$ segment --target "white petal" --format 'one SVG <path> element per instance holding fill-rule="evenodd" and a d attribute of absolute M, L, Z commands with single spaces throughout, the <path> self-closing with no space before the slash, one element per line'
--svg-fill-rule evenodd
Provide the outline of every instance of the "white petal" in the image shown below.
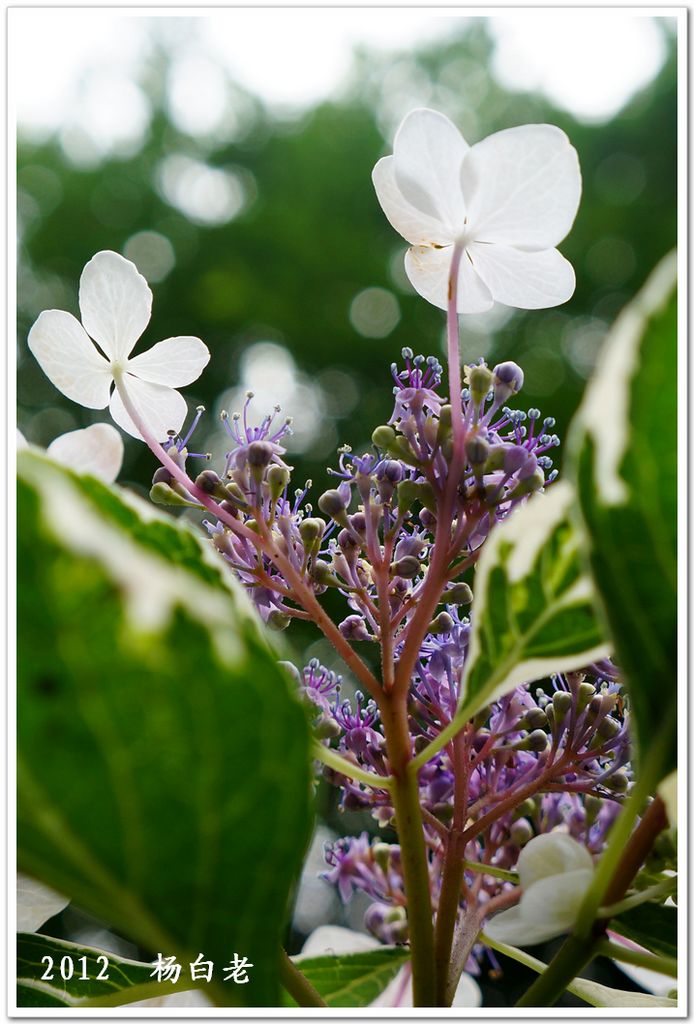
<path fill-rule="evenodd" d="M 122 466 L 124 447 L 122 438 L 119 432 L 109 424 L 97 423 L 86 428 L 65 433 L 54 440 L 48 447 L 47 452 L 49 456 L 79 473 L 93 475 L 109 483 L 115 480 Z"/>
<path fill-rule="evenodd" d="M 44 372 L 57 389 L 73 401 L 88 408 L 100 409 L 108 405 L 112 376 L 108 363 L 98 352 L 80 324 L 71 314 L 58 310 L 49 310 L 41 313 L 29 332 L 28 346 Z"/>
<path fill-rule="evenodd" d="M 676 769 L 663 779 L 658 788 L 658 793 L 664 801 L 669 824 L 676 827 L 678 816 L 678 803 L 677 794 L 678 788 Z"/>
<path fill-rule="evenodd" d="M 535 926 L 523 918 L 520 906 L 516 906 L 494 916 L 485 924 L 484 931 L 492 940 L 517 947 L 538 944 L 555 933 L 546 934 L 545 928 Z"/>
<path fill-rule="evenodd" d="M 441 249 L 433 249 L 429 247 L 415 247 L 407 251 L 405 258 L 405 267 L 408 278 L 418 293 L 430 302 L 442 309 L 447 309 L 449 276 L 452 251 L 452 246 Z M 458 283 L 458 300 L 457 304 L 459 313 L 479 313 L 490 309 L 493 304 L 491 292 L 475 271 L 467 254 L 463 254 L 460 264 Z"/>
<path fill-rule="evenodd" d="M 575 289 L 575 275 L 571 265 L 555 248 L 537 252 L 527 252 L 504 245 L 473 243 L 468 249 L 473 265 L 495 300 L 509 306 L 525 309 L 549 308 L 566 302 L 572 295 Z"/>
<path fill-rule="evenodd" d="M 317 928 L 308 936 L 302 948 L 300 958 L 355 953 L 378 948 L 381 944 L 373 937 L 344 927 L 329 925 L 324 925 Z"/>
<path fill-rule="evenodd" d="M 593 869 L 592 857 L 586 848 L 566 833 L 556 831 L 538 835 L 529 841 L 519 855 L 517 867 L 522 887 L 526 890 L 537 881 L 569 872 Z"/>
<path fill-rule="evenodd" d="M 20 430 L 17 427 L 16 432 L 16 450 L 19 451 L 25 450 L 30 448 L 29 442 L 26 439 Z"/>
<path fill-rule="evenodd" d="M 129 396 L 150 433 L 161 443 L 165 441 L 169 430 L 180 431 L 187 414 L 187 406 L 184 398 L 176 391 L 168 387 L 143 381 L 126 373 L 125 386 Z M 110 405 L 110 411 L 114 421 L 133 437 L 141 439 L 141 435 L 124 407 L 118 391 L 114 390 Z"/>
<path fill-rule="evenodd" d="M 468 229 L 476 240 L 509 244 L 537 250 L 553 248 L 566 236 L 574 220 L 581 194 L 581 178 L 577 155 L 564 132 L 552 125 L 527 125 L 498 132 L 470 148 L 462 166 L 462 186 L 468 210 Z"/>
<path fill-rule="evenodd" d="M 399 188 L 395 178 L 394 157 L 388 156 L 379 160 L 373 169 L 372 178 L 379 202 L 391 225 L 409 242 L 414 245 L 425 245 L 433 243 L 440 245 L 448 244 L 452 241 L 452 237 L 440 220 L 420 211 L 405 198 Z"/>
<path fill-rule="evenodd" d="M 81 275 L 79 291 L 79 302 L 84 326 L 89 335 L 97 342 L 109 358 L 116 361 L 123 361 L 129 354 L 150 320 L 152 301 L 152 293 L 145 279 L 139 273 L 133 263 L 113 251 L 103 251 L 96 254 L 86 265 Z"/>
<path fill-rule="evenodd" d="M 528 926 L 537 934 L 544 929 L 544 939 L 539 941 L 563 934 L 573 927 L 582 901 L 593 877 L 592 863 L 590 869 L 576 870 L 540 879 L 525 890 L 521 898 L 520 906 L 521 916 Z M 529 944 L 530 939 L 526 939 L 524 944 Z"/>
<path fill-rule="evenodd" d="M 147 351 L 134 357 L 128 361 L 128 371 L 143 380 L 172 387 L 180 387 L 190 384 L 198 378 L 209 361 L 210 353 L 206 345 L 197 337 L 178 336 L 159 342 Z"/>
<path fill-rule="evenodd" d="M 465 220 L 465 207 L 461 182 L 461 167 L 469 147 L 456 127 L 447 117 L 433 110 L 422 108 L 410 112 L 402 122 L 395 136 L 393 149 L 395 176 L 399 188 L 406 200 L 424 213 L 444 222 L 455 236 L 462 231 Z"/>
<path fill-rule="evenodd" d="M 48 920 L 64 909 L 71 901 L 34 879 L 22 874 L 17 874 L 17 930 L 21 932 L 35 932 Z"/>
<path fill-rule="evenodd" d="M 482 1005 L 482 994 L 478 984 L 470 974 L 463 973 L 458 984 L 452 1003 L 452 1007 L 478 1007 Z"/>

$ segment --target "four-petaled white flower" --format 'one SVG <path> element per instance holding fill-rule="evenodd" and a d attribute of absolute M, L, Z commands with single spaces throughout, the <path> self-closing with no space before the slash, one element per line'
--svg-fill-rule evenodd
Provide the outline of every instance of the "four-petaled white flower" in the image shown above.
<path fill-rule="evenodd" d="M 161 442 L 170 430 L 179 431 L 187 414 L 186 402 L 176 389 L 196 380 L 209 360 L 209 350 L 198 337 L 174 337 L 158 343 L 144 353 L 131 357 L 130 353 L 147 325 L 151 316 L 152 292 L 133 264 L 115 252 L 105 251 L 96 254 L 86 265 L 80 278 L 79 299 L 82 324 L 67 311 L 53 310 L 43 311 L 31 329 L 28 340 L 29 348 L 53 384 L 70 399 L 88 408 L 101 409 L 109 406 L 114 421 L 135 438 L 141 436 L 123 405 L 117 390 L 111 391 L 115 375 L 122 375 L 127 392 L 148 430 Z"/>
<path fill-rule="evenodd" d="M 526 845 L 518 858 L 517 868 L 523 892 L 518 905 L 491 918 L 483 928 L 492 940 L 514 946 L 527 946 L 543 942 L 570 931 L 576 920 L 580 905 L 593 877 L 594 870 L 592 858 L 587 849 L 567 834 L 556 831 L 536 836 Z"/>
<path fill-rule="evenodd" d="M 458 280 L 457 313 L 480 313 L 490 308 L 494 301 L 513 307 L 531 309 L 555 306 L 569 300 L 576 286 L 573 268 L 555 248 L 571 228 L 581 195 L 581 179 L 577 155 L 564 132 L 555 126 L 540 124 L 505 129 L 470 147 L 450 120 L 434 110 L 416 109 L 405 117 L 394 139 L 393 154 L 378 161 L 372 175 L 379 202 L 393 227 L 412 245 L 404 258 L 407 275 L 418 293 L 438 307 L 447 308 L 449 273 L 454 244 L 463 249 Z"/>

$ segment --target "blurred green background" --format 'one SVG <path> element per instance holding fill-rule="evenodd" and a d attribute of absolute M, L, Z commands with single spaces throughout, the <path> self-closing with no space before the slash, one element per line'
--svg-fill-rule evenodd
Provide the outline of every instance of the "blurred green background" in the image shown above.
<path fill-rule="evenodd" d="M 213 356 L 203 377 L 184 392 L 191 410 L 202 401 L 208 410 L 193 447 L 220 456 L 226 450 L 218 412 L 240 408 L 245 390 L 253 389 L 256 422 L 278 401 L 295 422 L 289 449 L 297 483 L 312 477 L 319 495 L 340 444 L 367 445 L 373 426 L 388 419 L 393 404 L 389 366 L 404 346 L 443 356 L 444 314 L 414 294 L 403 272 L 404 243 L 385 221 L 370 182 L 371 168 L 390 147 L 398 121 L 413 106 L 430 105 L 451 116 L 471 144 L 497 129 L 544 121 L 563 127 L 579 153 L 585 190 L 575 226 L 561 248 L 576 269 L 577 289 L 570 302 L 555 310 L 519 312 L 498 306 L 487 315 L 462 319 L 464 359 L 516 359 L 525 369 L 526 385 L 517 403 L 556 417 L 558 434 L 564 435 L 609 326 L 661 256 L 676 244 L 677 69 L 675 25 L 669 18 L 648 19 L 635 36 L 612 18 L 595 9 L 575 28 L 561 13 L 552 76 L 527 91 L 518 75 L 526 26 L 496 18 L 449 17 L 401 46 L 345 35 L 339 55 L 351 51 L 338 86 L 290 98 L 306 61 L 330 62 L 325 19 L 315 18 L 313 35 L 294 53 L 295 38 L 269 19 L 270 34 L 250 33 L 246 66 L 273 89 L 255 96 L 235 75 L 205 18 L 118 19 L 128 30 L 137 27 L 125 72 L 69 55 L 76 84 L 70 97 L 44 126 L 20 117 L 18 149 L 18 425 L 30 442 L 45 445 L 62 432 L 108 417 L 72 405 L 52 387 L 26 349 L 26 335 L 36 316 L 46 307 L 77 311 L 77 285 L 83 265 L 98 249 L 113 248 L 134 261 L 154 289 L 154 311 L 141 348 L 177 333 L 199 335 Z M 335 812 L 334 794 L 323 793 L 323 818 L 303 880 L 295 921 L 295 943 L 318 923 L 333 918 L 360 928 L 363 905 L 357 898 L 345 911 L 316 875 L 321 866 L 321 843 L 346 825 Z M 26 24 L 15 60 L 31 55 L 24 74 L 52 90 L 50 68 L 42 66 L 37 38 L 54 60 L 51 26 L 44 11 Z M 128 438 L 121 482 L 145 492 L 155 468 L 146 447 Z M 64 925 L 68 934 L 94 939 L 80 915 Z M 487 994 L 490 1003 L 511 1004 L 515 994 L 507 987 Z M 367 815 L 350 818 L 351 831 L 373 827 Z M 319 641 L 309 651 L 334 664 L 327 645 Z M 306 647 L 315 637 L 295 631 L 294 644 Z M 395 29 L 400 12 L 386 14 Z"/>
<path fill-rule="evenodd" d="M 85 71 L 79 86 L 80 103 L 92 103 L 91 120 L 76 125 L 65 110 L 63 122 L 41 136 L 20 124 L 18 186 L 19 425 L 30 441 L 44 445 L 64 431 L 106 416 L 74 406 L 55 391 L 26 350 L 26 334 L 42 308 L 63 308 L 77 313 L 77 285 L 83 264 L 99 249 L 112 248 L 134 260 L 154 288 L 154 314 L 141 347 L 174 334 L 199 334 L 213 352 L 210 367 L 185 393 L 190 408 L 204 402 L 210 414 L 196 438 L 196 450 L 224 451 L 219 409 L 238 407 L 247 387 L 258 394 L 253 407 L 259 419 L 278 400 L 296 424 L 291 446 L 298 481 L 307 476 L 320 485 L 340 443 L 367 444 L 373 426 L 391 414 L 390 364 L 405 344 L 422 353 L 443 355 L 443 314 L 412 293 L 401 266 L 405 245 L 383 217 L 369 178 L 374 162 L 389 149 L 399 116 L 414 105 L 433 105 L 453 118 L 471 143 L 504 126 L 544 121 L 562 126 L 578 150 L 585 187 L 576 224 L 561 248 L 576 269 L 578 285 L 573 300 L 558 309 L 525 313 L 498 307 L 485 316 L 462 319 L 464 357 L 515 358 L 525 369 L 526 385 L 519 402 L 555 416 L 563 435 L 609 324 L 676 238 L 676 73 L 674 29 L 667 19 L 656 19 L 661 71 L 612 117 L 581 118 L 536 93 L 509 91 L 494 72 L 501 37 L 490 19 L 447 19 L 448 30 L 413 50 L 359 48 L 339 95 L 296 108 L 269 107 L 233 82 L 223 60 L 191 42 L 198 64 L 181 70 L 181 55 L 195 31 L 190 22 L 161 19 L 146 24 L 147 45 L 125 84 L 140 96 L 139 134 L 126 136 L 129 95 L 107 90 L 93 69 Z M 130 441 L 122 479 L 143 486 L 151 476 L 151 457 L 142 445 Z M 117 138 L 103 141 L 110 118 Z M 585 55 L 585 76 L 591 73 L 590 53 Z"/>

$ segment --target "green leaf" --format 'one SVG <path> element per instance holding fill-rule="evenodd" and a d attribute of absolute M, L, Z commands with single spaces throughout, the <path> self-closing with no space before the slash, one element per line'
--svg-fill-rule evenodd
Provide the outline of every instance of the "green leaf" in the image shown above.
<path fill-rule="evenodd" d="M 609 927 L 613 931 L 637 943 L 651 952 L 661 956 L 677 958 L 677 908 L 653 902 L 645 902 L 621 914 L 612 920 Z"/>
<path fill-rule="evenodd" d="M 601 359 L 572 428 L 570 448 L 577 483 L 580 509 L 589 537 L 588 554 L 606 620 L 630 690 L 640 750 L 645 755 L 664 734 L 666 751 L 659 759 L 660 778 L 675 766 L 674 726 L 676 706 L 677 654 L 677 335 L 676 258 L 673 253 L 660 263 L 636 299 L 622 312 L 605 344 Z"/>
<path fill-rule="evenodd" d="M 409 950 L 401 947 L 384 947 L 379 949 L 337 956 L 295 958 L 296 965 L 323 998 L 329 1007 L 366 1007 L 376 999 L 409 959 Z M 297 1005 L 287 997 L 287 1005 Z"/>
<path fill-rule="evenodd" d="M 206 548 L 188 529 L 162 522 L 115 489 L 108 494 L 115 514 L 103 511 L 104 488 L 84 487 L 73 475 L 35 452 L 23 452 L 19 460 L 18 860 L 20 869 L 55 888 L 153 954 L 176 955 L 184 967 L 201 953 L 215 964 L 215 979 L 208 993 L 219 1005 L 278 1005 L 277 957 L 291 887 L 297 876 L 310 828 L 310 734 L 305 714 L 242 593 L 221 574 L 210 574 Z M 222 982 L 222 970 L 235 953 L 249 959 L 249 984 Z"/>
<path fill-rule="evenodd" d="M 568 483 L 554 484 L 546 494 L 537 495 L 493 531 L 483 550 L 475 574 L 472 630 L 461 690 L 460 705 L 466 717 L 520 685 L 543 677 L 548 673 L 576 669 L 606 655 L 609 649 L 594 609 L 592 587 L 583 566 L 580 550 L 581 540 L 570 514 L 575 497 Z"/>
<path fill-rule="evenodd" d="M 132 987 L 152 983 L 152 965 L 123 958 L 108 952 L 34 933 L 19 933 L 17 937 L 17 1005 L 23 1007 L 76 1006 L 88 999 L 126 994 Z M 132 1002 L 139 997 L 133 994 Z M 52 963 L 47 962 L 46 957 L 50 957 Z M 60 968 L 65 957 L 62 973 Z M 171 985 L 171 991 L 177 990 Z"/>

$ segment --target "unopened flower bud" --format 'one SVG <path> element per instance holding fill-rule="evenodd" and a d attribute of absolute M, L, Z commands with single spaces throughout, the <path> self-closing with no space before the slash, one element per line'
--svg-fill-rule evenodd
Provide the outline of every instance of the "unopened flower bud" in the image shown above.
<path fill-rule="evenodd" d="M 272 459 L 273 452 L 272 448 L 267 442 L 259 441 L 253 441 L 248 448 L 248 464 L 253 469 L 264 469 L 269 465 Z"/>
<path fill-rule="evenodd" d="M 548 720 L 545 711 L 538 707 L 535 707 L 528 710 L 523 717 L 522 721 L 523 727 L 530 730 L 539 729 L 545 729 L 548 725 Z"/>
<path fill-rule="evenodd" d="M 467 583 L 462 582 L 456 584 L 444 592 L 443 597 L 444 601 L 448 604 L 455 605 L 468 605 L 472 603 L 473 599 L 473 591 Z"/>
<path fill-rule="evenodd" d="M 510 837 L 512 842 L 519 847 L 525 846 L 535 834 L 531 824 L 524 818 L 520 818 L 512 824 L 510 828 Z"/>
<path fill-rule="evenodd" d="M 391 850 L 391 846 L 386 843 L 375 843 L 371 849 L 372 854 L 377 864 L 381 867 L 384 872 L 388 872 Z"/>
<path fill-rule="evenodd" d="M 268 469 L 266 478 L 269 489 L 270 495 L 272 501 L 277 501 L 290 482 L 290 472 L 288 468 L 277 464 L 272 464 Z"/>
<path fill-rule="evenodd" d="M 493 379 L 496 400 L 501 402 L 505 401 L 510 395 L 518 393 L 522 388 L 524 381 L 524 375 L 522 370 L 515 362 L 507 361 L 494 366 Z"/>
<path fill-rule="evenodd" d="M 524 467 L 528 459 L 528 452 L 524 448 L 517 445 L 509 445 L 504 452 L 504 469 L 505 473 L 512 475 L 516 473 Z"/>
<path fill-rule="evenodd" d="M 157 469 L 153 475 L 152 480 L 153 485 L 160 483 L 170 485 L 172 481 L 172 477 L 169 471 L 164 467 L 162 466 Z"/>
<path fill-rule="evenodd" d="M 605 717 L 600 724 L 597 731 L 599 736 L 606 740 L 614 738 L 620 731 L 620 724 L 613 718 L 609 717 Z"/>
<path fill-rule="evenodd" d="M 155 483 L 150 490 L 149 495 L 152 502 L 157 504 L 169 506 L 201 507 L 195 502 L 188 500 L 176 491 L 170 486 L 165 483 Z"/>
<path fill-rule="evenodd" d="M 336 520 L 340 525 L 347 526 L 347 517 L 345 511 L 347 504 L 338 490 L 330 489 L 322 494 L 318 500 L 318 508 L 325 514 Z"/>
<path fill-rule="evenodd" d="M 471 398 L 475 406 L 479 406 L 484 400 L 489 391 L 493 381 L 493 374 L 489 367 L 484 364 L 481 365 L 471 366 L 467 368 L 466 380 L 470 389 Z"/>
<path fill-rule="evenodd" d="M 416 557 L 412 555 L 406 555 L 391 565 L 391 575 L 400 577 L 406 579 L 412 579 L 420 572 L 421 566 L 420 560 Z"/>
<path fill-rule="evenodd" d="M 449 613 L 443 611 L 429 624 L 428 632 L 437 635 L 450 633 L 454 627 L 454 622 Z"/>
<path fill-rule="evenodd" d="M 567 691 L 556 691 L 553 695 L 552 701 L 555 714 L 555 720 L 557 725 L 561 725 L 566 717 L 571 708 L 573 701 L 571 693 Z"/>
<path fill-rule="evenodd" d="M 605 787 L 615 792 L 623 792 L 627 789 L 629 782 L 626 772 L 622 770 L 617 770 L 610 775 L 604 782 Z"/>
<path fill-rule="evenodd" d="M 482 466 L 486 462 L 490 450 L 490 446 L 487 440 L 478 434 L 472 434 L 466 439 L 465 446 L 465 450 L 468 461 L 474 467 Z"/>
<path fill-rule="evenodd" d="M 371 437 L 372 443 L 377 447 L 383 449 L 388 449 L 392 447 L 396 438 L 396 432 L 390 425 L 382 425 L 375 428 Z"/>
<path fill-rule="evenodd" d="M 514 500 L 537 491 L 544 487 L 545 479 L 542 469 L 538 467 L 532 474 L 521 479 L 511 493 L 509 497 Z"/>
<path fill-rule="evenodd" d="M 584 681 L 578 686 L 577 703 L 577 711 L 580 713 L 586 708 L 595 695 L 595 687 L 591 684 Z"/>
<path fill-rule="evenodd" d="M 332 570 L 329 564 L 321 560 L 316 560 L 313 565 L 311 571 L 311 576 L 320 586 L 334 586 L 338 587 L 342 584 L 339 579 Z"/>
<path fill-rule="evenodd" d="M 325 522 L 318 518 L 308 518 L 303 520 L 299 524 L 299 532 L 305 547 L 311 547 L 322 538 L 325 528 Z"/>
<path fill-rule="evenodd" d="M 314 725 L 314 732 L 317 739 L 335 739 L 340 736 L 342 730 L 336 720 L 330 715 L 322 714 Z"/>
<path fill-rule="evenodd" d="M 513 745 L 513 749 L 520 750 L 527 750 L 539 753 L 545 750 L 548 744 L 548 737 L 546 732 L 541 729 L 536 729 L 531 732 L 525 737 Z"/>
<path fill-rule="evenodd" d="M 361 616 L 355 614 L 347 617 L 338 625 L 342 636 L 349 640 L 360 641 L 367 641 L 371 639 L 364 620 Z"/>
<path fill-rule="evenodd" d="M 217 473 L 209 469 L 201 472 L 196 478 L 195 483 L 198 488 L 207 494 L 223 500 L 228 497 L 226 488 Z"/>
<path fill-rule="evenodd" d="M 289 626 L 291 620 L 289 616 L 276 609 L 270 611 L 267 619 L 266 624 L 272 631 L 281 631 L 285 629 Z"/>

